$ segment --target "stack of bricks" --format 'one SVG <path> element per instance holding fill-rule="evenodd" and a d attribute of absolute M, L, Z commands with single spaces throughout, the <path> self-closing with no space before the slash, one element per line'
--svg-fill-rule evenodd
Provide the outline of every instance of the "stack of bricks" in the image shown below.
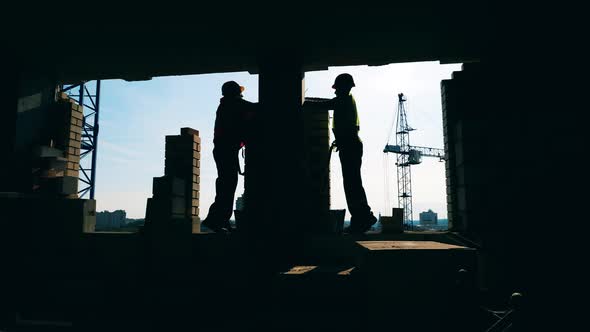
<path fill-rule="evenodd" d="M 330 154 L 329 111 L 310 110 L 303 112 L 305 145 L 309 174 L 310 207 L 315 215 L 318 215 L 323 220 L 327 222 L 330 208 Z"/>
<path fill-rule="evenodd" d="M 64 93 L 58 93 L 56 101 L 51 107 L 51 120 L 49 124 L 49 137 L 48 146 L 40 146 L 36 152 L 40 162 L 39 165 L 41 170 L 38 185 L 40 194 L 46 195 L 70 198 L 78 198 L 78 183 L 80 155 L 81 136 L 83 123 L 83 116 L 82 107 L 77 104 Z"/>
<path fill-rule="evenodd" d="M 154 197 L 148 200 L 146 218 L 150 219 L 157 215 L 158 219 L 188 220 L 192 226 L 192 232 L 200 232 L 199 205 L 200 177 L 200 159 L 201 143 L 198 131 L 190 128 L 181 128 L 181 135 L 166 136 L 165 157 L 165 176 L 160 178 L 154 178 Z"/>
<path fill-rule="evenodd" d="M 56 105 L 56 117 L 59 121 L 58 128 L 60 128 L 59 136 L 55 140 L 56 148 L 64 150 L 64 155 L 68 162 L 67 168 L 65 174 L 67 176 L 79 178 L 80 151 L 82 136 L 82 130 L 84 122 L 83 111 L 83 107 L 77 104 L 76 102 L 69 98 L 63 93 L 59 93 Z"/>

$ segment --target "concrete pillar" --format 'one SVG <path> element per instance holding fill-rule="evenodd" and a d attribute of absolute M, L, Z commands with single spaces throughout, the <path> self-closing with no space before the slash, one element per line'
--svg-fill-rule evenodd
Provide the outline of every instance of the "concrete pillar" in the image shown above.
<path fill-rule="evenodd" d="M 293 234 L 304 230 L 305 207 L 303 190 L 304 185 L 303 134 L 302 126 L 303 74 L 300 58 L 286 51 L 268 53 L 260 58 L 259 73 L 259 94 L 260 110 L 258 117 L 256 135 L 249 144 L 247 154 L 245 187 L 246 213 L 249 222 L 255 232 L 274 234 Z"/>

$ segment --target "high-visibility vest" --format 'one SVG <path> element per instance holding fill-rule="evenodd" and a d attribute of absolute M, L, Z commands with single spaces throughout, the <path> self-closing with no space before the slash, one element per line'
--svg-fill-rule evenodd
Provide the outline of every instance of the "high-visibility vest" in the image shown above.
<path fill-rule="evenodd" d="M 333 123 L 332 127 L 335 133 L 339 133 L 346 136 L 354 134 L 358 134 L 359 122 L 360 124 L 355 99 L 350 93 L 348 96 L 337 97 L 333 99 L 334 101 L 334 110 Z"/>

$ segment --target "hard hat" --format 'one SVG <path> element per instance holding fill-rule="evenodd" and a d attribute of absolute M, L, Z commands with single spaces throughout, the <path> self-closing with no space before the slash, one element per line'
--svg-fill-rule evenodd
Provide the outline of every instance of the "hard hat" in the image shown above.
<path fill-rule="evenodd" d="M 348 88 L 356 86 L 355 85 L 354 81 L 351 75 L 347 73 L 342 73 L 344 74 L 341 74 L 336 77 L 333 85 L 332 88 L 335 89 L 338 87 Z"/>
<path fill-rule="evenodd" d="M 233 81 L 227 81 L 229 82 L 225 82 L 222 86 L 222 95 L 225 96 L 236 96 L 241 94 L 245 89 L 244 87 L 239 85 L 237 82 Z"/>

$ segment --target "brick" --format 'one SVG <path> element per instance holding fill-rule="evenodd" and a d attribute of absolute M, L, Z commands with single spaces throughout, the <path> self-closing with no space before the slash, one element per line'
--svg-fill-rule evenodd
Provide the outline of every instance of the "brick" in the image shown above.
<path fill-rule="evenodd" d="M 76 169 L 76 170 L 67 169 L 65 172 L 65 174 L 66 176 L 79 177 L 79 170 Z"/>
<path fill-rule="evenodd" d="M 193 150 L 200 152 L 201 150 L 201 144 L 197 142 L 193 142 Z"/>
<path fill-rule="evenodd" d="M 75 147 L 70 146 L 69 148 L 68 146 L 68 151 L 67 155 L 79 156 L 80 154 L 80 149 Z"/>
<path fill-rule="evenodd" d="M 78 170 L 79 168 L 79 163 L 75 162 L 70 162 L 69 160 L 67 168 L 71 170 Z"/>
<path fill-rule="evenodd" d="M 192 190 L 192 198 L 195 199 L 199 199 L 199 191 L 197 190 Z"/>
<path fill-rule="evenodd" d="M 200 168 L 200 160 L 198 159 L 193 159 L 193 167 Z"/>
<path fill-rule="evenodd" d="M 67 94 L 68 93 L 62 92 L 58 92 L 56 95 L 56 99 L 61 100 L 69 100 L 69 98 Z"/>
<path fill-rule="evenodd" d="M 196 174 L 193 174 L 193 175 L 192 179 L 193 183 L 200 183 L 200 176 Z"/>
<path fill-rule="evenodd" d="M 69 154 L 69 152 L 66 156 L 67 160 L 72 162 L 75 163 L 79 164 L 80 162 L 80 155 L 73 154 Z"/>
<path fill-rule="evenodd" d="M 192 188 L 193 192 L 194 190 L 199 191 L 200 189 L 200 184 L 198 183 L 194 183 L 193 181 Z"/>
<path fill-rule="evenodd" d="M 79 155 L 79 151 L 81 147 L 81 143 L 80 141 L 72 140 L 67 140 L 67 141 L 64 146 L 68 148 L 69 149 L 71 147 L 75 148 L 78 152 L 78 156 Z"/>
<path fill-rule="evenodd" d="M 72 107 L 71 116 L 73 118 L 78 120 L 82 120 L 83 118 L 83 114 L 82 112 L 77 110 Z M 72 104 L 77 106 L 79 106 L 76 104 Z"/>
<path fill-rule="evenodd" d="M 191 213 L 192 211 L 192 215 L 194 216 L 198 216 L 200 211 L 199 212 L 199 208 L 197 207 L 193 207 Z"/>
<path fill-rule="evenodd" d="M 78 126 L 74 123 L 72 123 L 69 127 L 69 131 L 72 132 L 79 134 L 81 134 L 82 130 L 82 127 L 80 126 Z"/>
<path fill-rule="evenodd" d="M 199 199 L 192 199 L 191 205 L 194 207 L 199 207 Z"/>

